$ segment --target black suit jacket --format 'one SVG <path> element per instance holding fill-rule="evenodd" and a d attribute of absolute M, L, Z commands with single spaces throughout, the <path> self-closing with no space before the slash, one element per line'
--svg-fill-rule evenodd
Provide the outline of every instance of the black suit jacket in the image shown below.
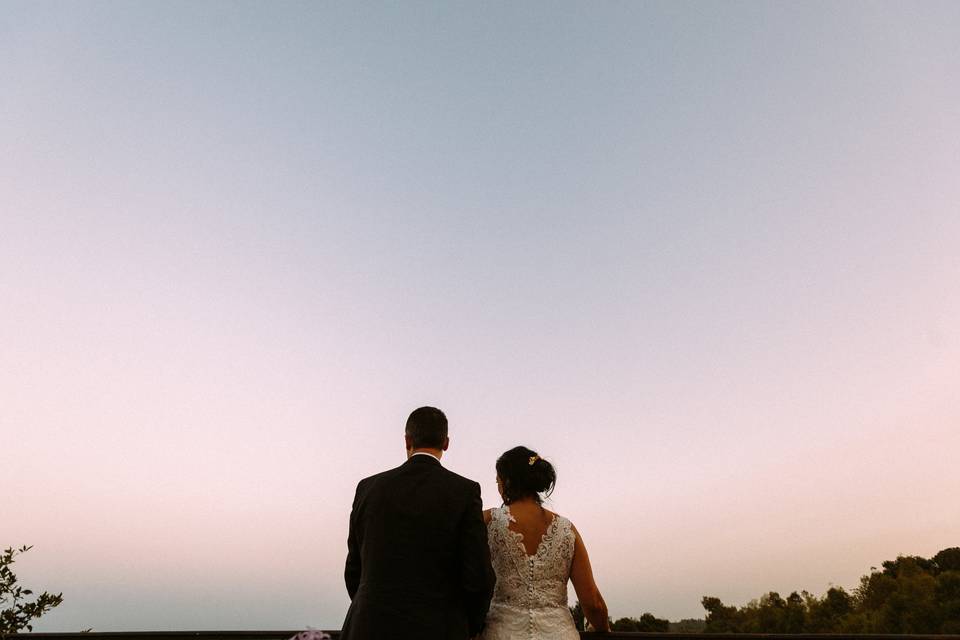
<path fill-rule="evenodd" d="M 417 454 L 399 467 L 364 479 L 358 485 L 350 519 L 345 579 L 351 602 L 340 636 L 341 640 L 463 640 L 480 632 L 489 606 L 495 577 L 491 565 L 479 485 L 444 468 L 435 457 Z"/>

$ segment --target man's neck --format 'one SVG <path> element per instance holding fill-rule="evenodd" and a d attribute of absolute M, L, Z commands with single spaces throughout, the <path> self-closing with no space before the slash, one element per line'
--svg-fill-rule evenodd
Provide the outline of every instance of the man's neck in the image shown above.
<path fill-rule="evenodd" d="M 443 452 L 441 449 L 425 448 L 419 448 L 417 449 L 413 449 L 409 454 L 407 459 L 411 458 L 415 455 L 429 455 L 437 459 L 438 461 L 441 460 Z"/>

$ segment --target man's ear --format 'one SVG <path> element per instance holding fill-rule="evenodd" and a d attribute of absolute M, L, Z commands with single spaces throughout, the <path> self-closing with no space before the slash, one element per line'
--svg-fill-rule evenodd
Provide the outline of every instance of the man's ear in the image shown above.
<path fill-rule="evenodd" d="M 409 434 L 405 434 L 404 436 L 405 442 L 405 447 L 407 451 L 409 451 L 413 449 L 413 443 L 412 438 Z"/>
<path fill-rule="evenodd" d="M 449 437 L 445 437 L 444 442 L 442 447 L 442 451 L 447 451 L 447 450 L 449 446 Z"/>

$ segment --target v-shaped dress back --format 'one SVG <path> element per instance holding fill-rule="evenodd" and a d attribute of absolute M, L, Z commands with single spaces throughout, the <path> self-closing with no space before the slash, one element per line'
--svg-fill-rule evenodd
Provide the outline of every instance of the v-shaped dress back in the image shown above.
<path fill-rule="evenodd" d="M 507 506 L 491 510 L 491 519 L 488 525 L 488 539 L 493 567 L 496 575 L 496 583 L 484 633 L 484 640 L 580 640 L 567 604 L 567 588 L 575 545 L 575 535 L 571 521 L 556 514 L 542 537 L 536 552 L 532 555 L 528 554 L 523 542 L 523 535 L 510 529 L 509 522 L 515 521 Z"/>

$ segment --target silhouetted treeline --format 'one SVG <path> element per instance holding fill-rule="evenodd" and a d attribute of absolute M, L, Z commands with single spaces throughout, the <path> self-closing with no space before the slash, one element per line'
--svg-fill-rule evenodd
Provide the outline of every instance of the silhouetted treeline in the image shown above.
<path fill-rule="evenodd" d="M 669 632 L 676 633 L 701 633 L 705 631 L 705 619 L 682 619 L 679 621 L 671 621 L 669 624 Z"/>
<path fill-rule="evenodd" d="M 621 618 L 611 621 L 611 631 L 636 632 L 669 632 L 670 622 L 665 619 L 660 619 L 649 613 L 645 613 L 638 619 L 627 617 Z"/>
<path fill-rule="evenodd" d="M 870 574 L 862 577 L 859 586 L 850 593 L 839 587 L 830 588 L 823 596 L 817 597 L 805 591 L 793 592 L 785 598 L 773 591 L 743 607 L 726 606 L 716 597 L 704 596 L 702 603 L 707 612 L 705 631 L 716 633 L 823 633 L 960 634 L 960 547 L 945 549 L 928 559 L 917 556 L 900 556 L 896 560 L 882 562 L 882 570 L 873 569 Z"/>
<path fill-rule="evenodd" d="M 643 613 L 640 618 L 624 617 L 615 620 L 610 618 L 611 631 L 650 632 L 702 632 L 705 624 L 703 620 L 697 619 L 686 619 L 679 622 L 671 622 L 665 619 L 660 619 L 649 613 Z M 578 601 L 570 609 L 577 630 L 584 630 L 584 615 Z"/>

